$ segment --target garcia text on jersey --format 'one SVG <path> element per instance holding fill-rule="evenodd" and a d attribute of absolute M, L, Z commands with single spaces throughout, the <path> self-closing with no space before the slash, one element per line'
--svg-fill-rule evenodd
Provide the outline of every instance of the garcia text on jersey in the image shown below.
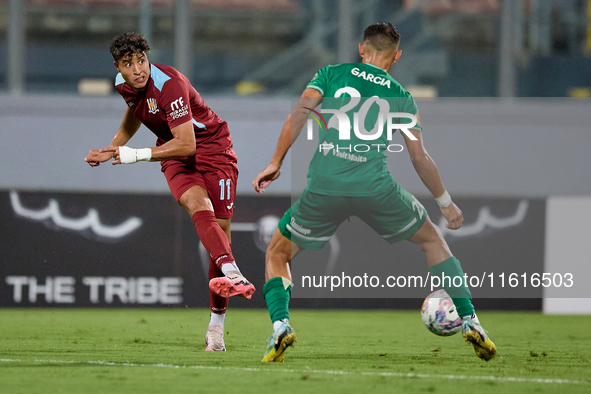
<path fill-rule="evenodd" d="M 365 80 L 382 86 L 386 86 L 390 89 L 390 80 L 379 76 L 374 76 L 374 75 L 370 73 L 366 73 L 366 71 L 362 71 L 360 72 L 359 68 L 355 67 L 351 71 L 352 74 L 360 78 L 364 78 Z"/>

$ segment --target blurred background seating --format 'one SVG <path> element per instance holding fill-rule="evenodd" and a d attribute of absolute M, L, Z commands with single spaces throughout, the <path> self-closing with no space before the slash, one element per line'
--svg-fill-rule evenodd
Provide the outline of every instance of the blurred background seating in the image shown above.
<path fill-rule="evenodd" d="M 428 91 L 444 97 L 465 97 L 511 95 L 522 97 L 565 97 L 576 91 L 578 96 L 591 86 L 591 21 L 590 0 L 475 0 L 215 0 L 27 0 L 21 2 L 23 19 L 22 90 L 29 92 L 75 92 L 81 78 L 113 78 L 115 72 L 108 49 L 112 37 L 127 31 L 139 31 L 150 39 L 152 62 L 179 66 L 174 49 L 179 38 L 175 32 L 177 9 L 185 4 L 189 25 L 181 36 L 188 40 L 189 54 L 185 72 L 201 92 L 225 95 L 245 94 L 282 95 L 298 94 L 318 69 L 328 64 L 357 60 L 355 45 L 361 39 L 364 27 L 377 21 L 391 21 L 402 34 L 401 48 L 405 54 L 390 73 L 405 86 L 428 87 Z M 0 0 L 0 90 L 9 90 L 9 33 L 13 0 Z M 502 67 L 508 67 L 512 77 L 507 79 Z M 508 19 L 503 19 L 504 3 L 508 8 Z"/>

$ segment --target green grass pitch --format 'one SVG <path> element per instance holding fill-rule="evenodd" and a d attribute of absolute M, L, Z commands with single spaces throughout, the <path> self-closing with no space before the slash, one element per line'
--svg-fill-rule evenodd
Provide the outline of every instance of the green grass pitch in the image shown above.
<path fill-rule="evenodd" d="M 77 310 L 55 309 L 1 309 L 0 316 L 0 393 L 266 393 L 375 393 L 390 392 L 413 393 L 522 393 L 591 392 L 591 342 L 589 335 L 591 316 L 545 316 L 539 313 L 480 312 L 480 319 L 499 349 L 497 358 L 489 362 L 481 361 L 459 335 L 438 338 L 423 327 L 419 311 L 330 311 L 292 310 L 290 319 L 299 340 L 286 354 L 284 363 L 264 364 L 260 362 L 272 327 L 265 310 L 230 310 L 226 322 L 226 352 L 205 353 L 203 342 L 208 319 L 208 310 L 198 309 L 95 309 Z"/>

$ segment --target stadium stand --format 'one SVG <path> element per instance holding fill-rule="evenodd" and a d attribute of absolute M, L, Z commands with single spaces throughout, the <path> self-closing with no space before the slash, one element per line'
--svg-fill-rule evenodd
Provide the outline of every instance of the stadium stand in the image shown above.
<path fill-rule="evenodd" d="M 298 7 L 298 3 L 292 0 L 219 0 L 215 1 L 201 0 L 190 0 L 192 9 L 222 9 L 234 11 L 245 10 L 257 10 L 270 11 L 293 12 L 297 11 Z M 56 7 L 84 7 L 95 8 L 118 7 L 138 7 L 140 4 L 140 0 L 27 0 L 28 5 L 36 5 Z M 172 7 L 174 4 L 174 0 L 152 0 L 150 4 L 154 7 Z M 0 2 L 6 4 L 6 0 Z"/>

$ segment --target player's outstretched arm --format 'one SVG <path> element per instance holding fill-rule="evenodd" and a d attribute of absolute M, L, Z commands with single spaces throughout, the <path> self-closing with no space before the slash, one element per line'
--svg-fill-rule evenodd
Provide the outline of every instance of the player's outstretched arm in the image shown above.
<path fill-rule="evenodd" d="M 195 133 L 193 126 L 192 120 L 190 120 L 171 129 L 171 131 L 173 138 L 158 147 L 150 148 L 152 151 L 152 161 L 160 161 L 195 155 L 196 144 Z"/>
<path fill-rule="evenodd" d="M 276 179 L 280 176 L 282 163 L 288 151 L 299 135 L 307 119 L 307 115 L 310 111 L 304 108 L 315 108 L 322 100 L 322 94 L 316 89 L 307 88 L 303 93 L 297 105 L 288 116 L 284 124 L 273 156 L 270 163 L 255 179 L 252 184 L 254 189 L 259 193 L 263 193 L 265 189 Z"/>
<path fill-rule="evenodd" d="M 101 149 L 100 152 L 107 152 L 111 154 L 114 160 L 112 165 L 123 164 L 131 164 L 140 161 L 160 161 L 189 156 L 193 156 L 195 152 L 196 143 L 192 121 L 188 121 L 171 129 L 173 138 L 165 143 L 157 147 L 138 149 L 134 149 L 124 146 L 110 146 L 109 148 Z"/>
<path fill-rule="evenodd" d="M 439 171 L 435 163 L 426 150 L 424 146 L 421 130 L 410 129 L 411 133 L 418 139 L 415 142 L 403 133 L 404 137 L 410 156 L 411 161 L 420 178 L 437 201 L 442 213 L 448 222 L 446 227 L 453 230 L 460 228 L 463 222 L 463 216 L 461 210 L 451 201 L 451 197 L 444 187 Z"/>
<path fill-rule="evenodd" d="M 121 124 L 115 136 L 109 146 L 123 146 L 130 140 L 140 127 L 141 123 L 132 110 L 128 107 Z M 113 158 L 113 152 L 93 149 L 89 151 L 88 156 L 84 159 L 90 166 L 95 167 L 101 165 L 99 164 Z"/>

